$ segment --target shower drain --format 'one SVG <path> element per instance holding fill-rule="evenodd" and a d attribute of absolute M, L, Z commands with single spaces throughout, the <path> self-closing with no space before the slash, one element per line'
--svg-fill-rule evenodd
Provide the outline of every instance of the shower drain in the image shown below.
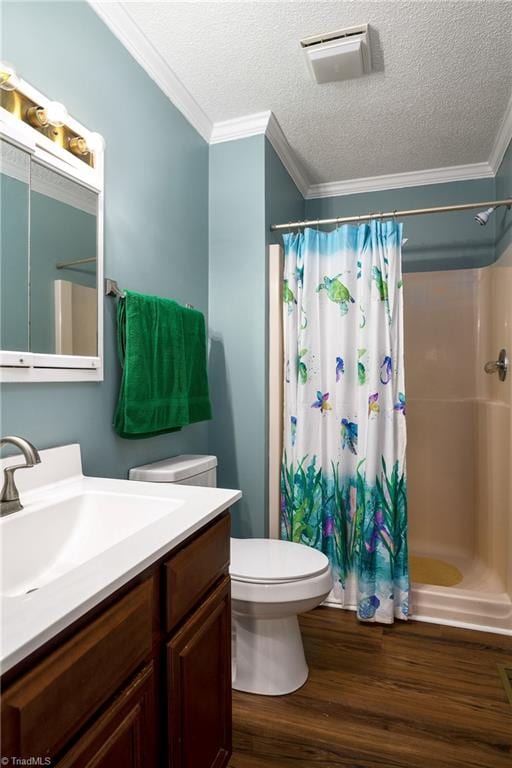
<path fill-rule="evenodd" d="M 512 705 L 512 665 L 498 665 L 498 668 L 506 694 L 510 704 Z"/>

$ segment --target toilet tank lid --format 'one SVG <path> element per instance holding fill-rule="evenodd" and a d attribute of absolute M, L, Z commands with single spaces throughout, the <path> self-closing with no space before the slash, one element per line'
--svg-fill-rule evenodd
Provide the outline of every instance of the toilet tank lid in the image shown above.
<path fill-rule="evenodd" d="M 129 472 L 129 479 L 133 480 L 153 482 L 178 482 L 192 477 L 215 468 L 217 465 L 217 457 L 212 455 L 179 455 L 156 462 L 132 468 Z"/>

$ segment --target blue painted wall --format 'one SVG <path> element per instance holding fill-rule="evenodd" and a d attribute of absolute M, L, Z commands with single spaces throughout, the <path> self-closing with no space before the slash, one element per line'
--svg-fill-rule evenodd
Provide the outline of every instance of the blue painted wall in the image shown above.
<path fill-rule="evenodd" d="M 21 75 L 48 96 L 63 102 L 74 117 L 106 138 L 106 198 L 105 271 L 123 287 L 189 302 L 206 314 L 208 310 L 208 146 L 85 2 L 15 2 L 1 5 L 2 58 L 14 62 Z M 187 427 L 182 432 L 139 441 L 122 440 L 114 434 L 111 424 L 119 386 L 119 371 L 115 350 L 115 300 L 105 299 L 105 382 L 99 383 L 8 385 L 2 388 L 1 432 L 25 435 L 41 448 L 77 441 L 82 444 L 85 471 L 89 474 L 124 477 L 131 466 L 183 452 L 207 452 L 207 423 Z"/>
<path fill-rule="evenodd" d="M 270 235 L 269 224 L 276 219 L 303 218 L 304 201 L 269 142 L 262 135 L 246 139 L 215 145 L 210 148 L 210 239 L 209 318 L 211 342 L 210 361 L 210 379 L 215 420 L 210 424 L 210 451 L 219 457 L 219 485 L 243 488 L 244 497 L 237 507 L 233 520 L 234 536 L 264 536 L 267 532 L 267 481 L 268 363 L 267 359 L 268 311 L 267 288 L 268 266 L 268 243 L 278 240 Z"/>
<path fill-rule="evenodd" d="M 244 495 L 233 517 L 233 535 L 238 536 L 264 536 L 264 514 L 266 475 L 265 443 L 266 437 L 266 319 L 265 296 L 266 292 L 265 205 L 265 138 L 260 136 L 214 145 L 210 147 L 210 179 L 209 316 L 210 338 L 210 381 L 214 418 L 209 427 L 210 451 L 219 457 L 218 480 L 220 486 L 242 488 Z"/>
<path fill-rule="evenodd" d="M 502 255 L 507 248 L 512 244 L 512 209 L 502 208 L 496 212 L 496 254 L 497 258 Z M 512 141 L 510 143 L 498 170 L 496 178 L 496 199 L 505 199 L 512 198 Z"/>
<path fill-rule="evenodd" d="M 267 213 L 267 242 L 282 244 L 282 237 L 279 231 L 271 231 L 269 225 L 290 221 L 304 220 L 306 213 L 306 204 L 304 199 L 282 163 L 270 142 L 266 140 L 265 144 L 266 150 L 266 191 Z"/>
<path fill-rule="evenodd" d="M 404 218 L 404 237 L 409 239 L 403 250 L 404 271 L 421 271 L 478 267 L 492 263 L 495 259 L 496 217 L 492 217 L 487 226 L 483 227 L 474 222 L 474 211 Z M 420 208 L 491 200 L 495 199 L 495 179 L 486 179 L 465 181 L 356 194 L 337 197 L 306 200 L 306 215 L 308 219 L 325 218 L 373 212 Z"/>

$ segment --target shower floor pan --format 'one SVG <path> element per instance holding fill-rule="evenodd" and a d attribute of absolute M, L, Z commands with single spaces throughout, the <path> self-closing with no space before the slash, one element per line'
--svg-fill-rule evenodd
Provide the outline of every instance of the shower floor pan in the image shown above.
<path fill-rule="evenodd" d="M 412 552 L 410 559 L 412 587 L 412 600 L 413 618 L 418 620 L 512 635 L 512 601 L 497 573 L 480 561 L 468 557 L 454 556 L 435 556 Z M 415 581 L 417 577 L 429 579 L 429 583 Z"/>

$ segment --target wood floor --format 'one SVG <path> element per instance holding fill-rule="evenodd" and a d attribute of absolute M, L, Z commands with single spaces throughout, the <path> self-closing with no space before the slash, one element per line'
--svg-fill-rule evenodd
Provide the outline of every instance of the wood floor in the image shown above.
<path fill-rule="evenodd" d="M 504 768 L 512 768 L 512 709 L 502 684 L 497 665 L 512 663 L 512 638 L 416 622 L 397 622 L 394 626 L 359 625 L 353 613 L 330 608 L 320 608 L 300 618 L 311 677 L 303 688 L 291 695 L 280 697 L 256 696 L 234 692 L 233 705 L 234 751 L 229 768 Z"/>

